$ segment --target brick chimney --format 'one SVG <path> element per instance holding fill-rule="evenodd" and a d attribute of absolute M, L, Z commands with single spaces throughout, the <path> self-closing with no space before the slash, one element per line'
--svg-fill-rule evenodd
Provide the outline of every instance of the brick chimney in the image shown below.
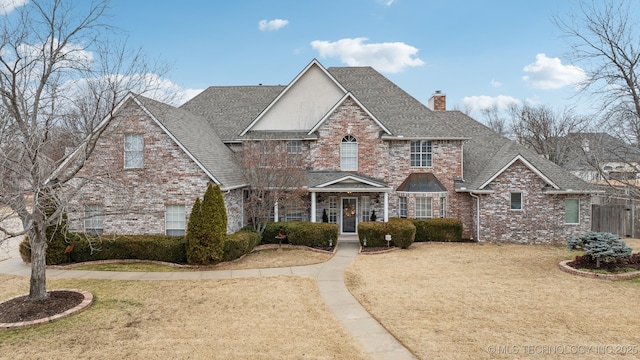
<path fill-rule="evenodd" d="M 428 108 L 435 111 L 446 111 L 446 95 L 442 94 L 440 90 L 436 90 L 435 92 L 429 100 L 428 104 Z"/>

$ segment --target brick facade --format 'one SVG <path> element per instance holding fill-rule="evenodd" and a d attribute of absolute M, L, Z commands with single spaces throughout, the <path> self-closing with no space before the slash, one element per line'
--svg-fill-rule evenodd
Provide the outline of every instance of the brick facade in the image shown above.
<path fill-rule="evenodd" d="M 480 241 L 533 243 L 565 241 L 569 236 L 577 235 L 590 230 L 591 216 L 591 209 L 590 195 L 556 195 L 543 193 L 542 189 L 546 184 L 543 180 L 520 161 L 516 161 L 488 185 L 495 191 L 491 194 L 480 195 Z M 568 197 L 580 199 L 580 224 L 565 224 L 565 201 Z M 522 192 L 522 210 L 511 210 L 511 192 Z M 473 224 L 475 229 L 477 209 L 475 200 L 472 205 L 473 211 Z"/>
<path fill-rule="evenodd" d="M 165 234 L 165 205 L 185 205 L 186 223 L 196 197 L 202 198 L 210 180 L 207 176 L 151 118 L 135 103 L 129 102 L 127 106 L 111 121 L 96 145 L 95 149 L 71 185 L 77 187 L 82 183 L 87 182 L 78 190 L 69 188 L 69 194 L 76 195 L 71 198 L 69 215 L 71 229 L 83 231 L 84 205 L 101 205 L 105 212 L 103 227 L 105 234 Z M 124 134 L 143 134 L 144 144 L 143 167 L 138 169 L 124 169 Z M 228 231 L 233 232 L 242 227 L 242 189 L 226 191 L 223 195 L 229 216 Z"/>

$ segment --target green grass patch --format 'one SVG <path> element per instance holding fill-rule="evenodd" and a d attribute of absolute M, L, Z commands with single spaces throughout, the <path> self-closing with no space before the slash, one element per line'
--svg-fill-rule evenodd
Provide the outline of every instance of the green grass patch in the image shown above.
<path fill-rule="evenodd" d="M 73 270 L 103 271 L 132 272 L 165 272 L 188 271 L 191 269 L 185 268 L 179 268 L 160 264 L 140 262 L 134 262 L 130 263 L 126 262 L 118 262 L 114 263 L 90 264 L 73 267 Z"/>

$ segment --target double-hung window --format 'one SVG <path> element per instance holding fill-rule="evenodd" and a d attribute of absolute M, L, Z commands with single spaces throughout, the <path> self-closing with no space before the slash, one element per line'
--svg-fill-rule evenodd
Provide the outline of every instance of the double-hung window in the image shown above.
<path fill-rule="evenodd" d="M 347 135 L 342 139 L 341 146 L 341 171 L 358 171 L 358 145 L 357 141 L 355 137 L 351 135 Z"/>
<path fill-rule="evenodd" d="M 85 205 L 84 210 L 84 224 L 85 232 L 91 234 L 103 234 L 104 210 L 102 205 L 91 204 L 93 205 Z"/>
<path fill-rule="evenodd" d="M 441 218 L 445 218 L 446 216 L 446 198 L 441 196 L 440 201 L 439 217 Z"/>
<path fill-rule="evenodd" d="M 432 142 L 429 140 L 418 140 L 416 141 L 411 141 L 410 166 L 413 167 L 432 167 Z"/>
<path fill-rule="evenodd" d="M 143 168 L 144 162 L 144 140 L 142 134 L 125 134 L 124 143 L 124 168 L 129 169 L 139 168 Z"/>
<path fill-rule="evenodd" d="M 405 197 L 399 197 L 399 201 L 398 216 L 401 218 L 407 218 L 407 198 Z"/>
<path fill-rule="evenodd" d="M 302 141 L 298 140 L 294 140 L 286 142 L 287 154 L 287 165 L 290 167 L 303 167 L 302 158 Z"/>
<path fill-rule="evenodd" d="M 420 197 L 416 198 L 416 218 L 432 218 L 432 198 L 430 197 Z"/>
<path fill-rule="evenodd" d="M 176 236 L 180 236 L 185 235 L 186 224 L 185 211 L 185 205 L 165 205 L 165 231 L 166 235 Z"/>

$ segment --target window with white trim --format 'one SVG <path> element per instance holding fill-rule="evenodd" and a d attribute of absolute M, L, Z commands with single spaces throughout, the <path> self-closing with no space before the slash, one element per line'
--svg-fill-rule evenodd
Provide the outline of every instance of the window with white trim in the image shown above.
<path fill-rule="evenodd" d="M 510 209 L 513 210 L 522 210 L 523 208 L 523 197 L 521 192 L 514 192 L 510 193 Z"/>
<path fill-rule="evenodd" d="M 370 221 L 370 197 L 368 196 L 362 196 L 361 199 L 361 204 L 360 208 L 361 212 L 361 221 L 365 222 L 366 221 Z"/>
<path fill-rule="evenodd" d="M 142 134 L 125 134 L 124 141 L 124 168 L 129 169 L 139 168 L 143 168 L 144 164 L 144 139 Z"/>
<path fill-rule="evenodd" d="M 165 205 L 165 231 L 166 235 L 176 236 L 180 236 L 185 235 L 186 224 L 185 205 Z"/>
<path fill-rule="evenodd" d="M 328 213 L 329 223 L 337 223 L 338 209 L 338 201 L 336 196 L 329 196 L 329 209 Z"/>
<path fill-rule="evenodd" d="M 102 205 L 92 204 L 84 206 L 84 232 L 91 234 L 103 234 L 104 213 L 104 209 Z"/>
<path fill-rule="evenodd" d="M 287 150 L 287 165 L 291 167 L 303 167 L 302 158 L 302 149 L 303 143 L 299 140 L 293 140 L 287 142 L 286 146 Z"/>
<path fill-rule="evenodd" d="M 405 197 L 399 197 L 398 212 L 398 216 L 401 218 L 407 218 L 407 198 Z"/>
<path fill-rule="evenodd" d="M 440 201 L 439 217 L 441 218 L 445 218 L 446 216 L 446 198 L 441 196 Z"/>
<path fill-rule="evenodd" d="M 358 145 L 357 141 L 355 137 L 351 135 L 347 135 L 342 139 L 341 146 L 341 171 L 358 171 Z"/>
<path fill-rule="evenodd" d="M 287 208 L 285 212 L 285 217 L 284 221 L 287 222 L 299 222 L 303 221 L 303 217 L 304 215 L 303 210 L 302 210 L 298 208 Z"/>
<path fill-rule="evenodd" d="M 416 198 L 416 218 L 432 218 L 432 198 L 430 197 L 420 197 Z"/>
<path fill-rule="evenodd" d="M 576 198 L 569 198 L 565 200 L 565 224 L 580 224 L 580 200 Z"/>
<path fill-rule="evenodd" d="M 416 141 L 411 141 L 410 166 L 413 167 L 432 167 L 432 142 L 429 140 L 418 140 Z"/>

